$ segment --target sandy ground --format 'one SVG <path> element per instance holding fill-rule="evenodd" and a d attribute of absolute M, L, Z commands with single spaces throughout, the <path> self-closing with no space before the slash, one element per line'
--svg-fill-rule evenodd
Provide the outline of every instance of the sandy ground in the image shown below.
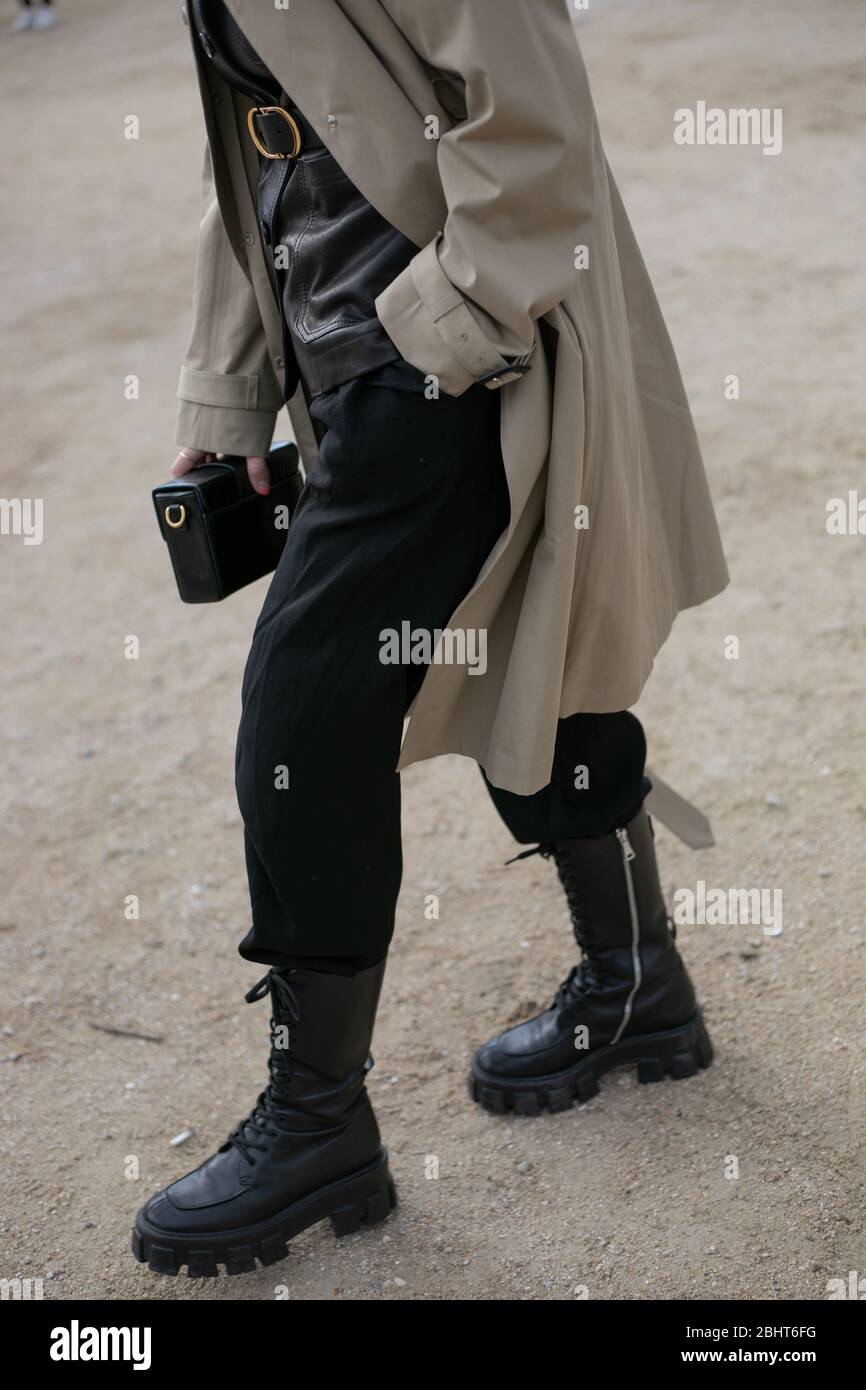
<path fill-rule="evenodd" d="M 45 539 L 39 547 L 1 536 L 3 639 L 0 1080 L 3 1090 L 2 1276 L 44 1277 L 47 1297 L 262 1300 L 283 1284 L 293 1299 L 573 1299 L 582 1285 L 593 1299 L 824 1298 L 828 1278 L 866 1271 L 864 1211 L 864 537 L 826 535 L 825 502 L 864 481 L 862 9 L 856 0 L 600 3 L 579 21 L 606 142 L 682 357 L 723 525 L 734 583 L 720 600 L 681 619 L 641 702 L 656 767 L 709 811 L 719 844 L 697 856 L 664 833 L 659 843 L 665 885 L 781 888 L 785 930 L 774 938 L 751 926 L 685 926 L 680 939 L 704 998 L 718 1063 L 695 1081 L 644 1088 L 623 1073 L 585 1108 L 535 1121 L 491 1118 L 468 1102 L 463 1075 L 475 1044 L 547 1000 L 573 960 L 564 908 L 551 871 L 540 859 L 502 869 L 512 847 L 469 763 L 454 758 L 411 768 L 405 776 L 406 874 L 370 1084 L 399 1185 L 401 1208 L 387 1226 L 337 1243 L 323 1226 L 298 1239 L 284 1265 L 239 1280 L 163 1280 L 134 1263 L 127 1249 L 132 1215 L 150 1191 L 203 1159 L 249 1107 L 263 1077 L 266 1007 L 245 1008 L 241 996 L 257 976 L 235 953 L 248 916 L 231 767 L 241 673 L 263 585 L 219 607 L 187 608 L 177 601 L 148 495 L 170 463 L 176 375 L 187 328 L 203 137 L 179 6 L 116 0 L 61 1 L 64 25 L 48 36 L 0 37 L 4 158 L 4 496 L 44 497 Z M 784 153 L 770 159 L 754 148 L 676 148 L 671 137 L 673 109 L 697 102 L 784 108 Z M 160 1042 L 136 1041 L 94 1030 L 94 1023 L 154 1033 Z M 424 921 L 425 893 L 441 895 L 441 921 Z M 740 400 L 723 398 L 727 373 L 739 374 Z M 140 141 L 123 138 L 126 115 L 140 117 Z M 124 399 L 127 374 L 140 376 L 140 400 Z M 128 894 L 140 897 L 140 921 L 123 917 Z M 140 660 L 124 659 L 126 636 L 139 637 Z M 168 1140 L 187 1127 L 196 1135 L 177 1151 Z M 739 660 L 724 658 L 727 636 L 739 637 Z M 424 1176 L 429 1154 L 439 1158 L 439 1180 Z"/>

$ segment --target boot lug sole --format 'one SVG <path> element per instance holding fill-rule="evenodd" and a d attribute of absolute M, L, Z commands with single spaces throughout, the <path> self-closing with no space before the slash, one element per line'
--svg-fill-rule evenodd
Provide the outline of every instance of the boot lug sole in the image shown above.
<path fill-rule="evenodd" d="M 267 1267 L 287 1257 L 289 1240 L 327 1218 L 338 1238 L 385 1220 L 397 1205 L 396 1190 L 389 1172 L 387 1151 L 382 1149 L 378 1158 L 364 1169 L 307 1195 L 281 1212 L 257 1224 L 228 1231 L 187 1235 L 165 1231 L 149 1223 L 143 1209 L 138 1213 L 132 1237 L 132 1253 L 139 1262 L 146 1263 L 153 1272 L 175 1276 L 186 1266 L 190 1278 L 218 1277 L 221 1265 L 229 1275 L 253 1272 L 260 1266 Z"/>
<path fill-rule="evenodd" d="M 639 1084 L 651 1084 L 668 1078 L 678 1080 L 691 1078 L 712 1064 L 713 1048 L 699 1009 L 689 1022 L 674 1029 L 627 1037 L 584 1058 L 570 1068 L 546 1076 L 505 1079 L 481 1068 L 476 1055 L 473 1060 L 469 1080 L 470 1097 L 490 1113 L 535 1116 L 544 1111 L 559 1112 L 587 1102 L 600 1092 L 600 1078 L 610 1071 L 636 1065 Z"/>

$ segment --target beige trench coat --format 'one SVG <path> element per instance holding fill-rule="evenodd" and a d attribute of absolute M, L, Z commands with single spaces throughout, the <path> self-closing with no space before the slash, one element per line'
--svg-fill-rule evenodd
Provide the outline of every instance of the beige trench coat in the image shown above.
<path fill-rule="evenodd" d="M 511 521 L 449 626 L 487 631 L 488 665 L 484 676 L 447 663 L 431 666 L 410 714 L 399 766 L 451 751 L 477 759 L 496 786 L 532 794 L 549 780 L 557 719 L 578 711 L 615 712 L 635 703 L 678 611 L 706 600 L 726 586 L 727 572 L 699 448 L 673 349 L 602 147 L 583 63 L 564 0 L 289 0 L 227 0 L 246 34 L 364 196 L 421 250 L 375 303 L 381 322 L 404 357 L 457 396 L 482 375 L 532 351 L 542 318 L 557 332 L 554 371 L 539 344 L 528 374 L 501 387 L 502 446 L 511 500 Z M 281 328 L 259 234 L 253 192 L 258 160 L 245 126 L 248 106 L 201 60 L 199 74 L 209 145 L 191 344 L 181 375 L 178 444 L 248 454 L 266 453 L 280 402 Z M 300 391 L 289 406 L 306 469 L 315 464 L 315 444 Z"/>

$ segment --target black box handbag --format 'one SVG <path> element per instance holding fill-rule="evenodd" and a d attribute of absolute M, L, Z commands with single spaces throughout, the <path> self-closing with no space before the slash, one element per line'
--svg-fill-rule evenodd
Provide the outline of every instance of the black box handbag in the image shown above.
<path fill-rule="evenodd" d="M 154 488 L 152 495 L 161 532 L 167 544 L 181 599 L 188 603 L 216 602 L 275 569 L 285 544 L 288 524 L 302 489 L 297 446 L 289 442 L 274 443 L 267 459 L 271 481 L 268 496 L 258 495 L 249 481 L 245 459 L 229 455 L 212 463 L 199 465 L 187 474 Z"/>

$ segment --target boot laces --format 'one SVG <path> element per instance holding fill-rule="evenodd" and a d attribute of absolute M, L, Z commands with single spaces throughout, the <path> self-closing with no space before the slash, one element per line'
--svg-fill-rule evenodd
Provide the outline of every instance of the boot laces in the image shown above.
<path fill-rule="evenodd" d="M 252 1167 L 256 1162 L 251 1151 L 267 1151 L 267 1140 L 278 1137 L 286 1128 L 292 1076 L 290 1062 L 291 1030 L 289 1034 L 289 1046 L 282 1045 L 282 1030 L 300 1022 L 301 1010 L 298 993 L 286 974 L 273 968 L 245 996 L 246 1003 L 255 1003 L 270 992 L 272 1007 L 270 1026 L 269 1084 L 260 1094 L 252 1111 L 230 1135 L 223 1149 L 234 1146 Z"/>
<path fill-rule="evenodd" d="M 600 987 L 602 982 L 600 969 L 594 953 L 595 941 L 582 899 L 581 882 L 573 863 L 557 841 L 540 844 L 513 857 L 507 864 L 539 854 L 544 860 L 553 859 L 567 900 L 576 942 L 583 959 L 573 967 L 557 991 L 553 1007 L 558 1008 L 573 1002 L 580 996 Z"/>

